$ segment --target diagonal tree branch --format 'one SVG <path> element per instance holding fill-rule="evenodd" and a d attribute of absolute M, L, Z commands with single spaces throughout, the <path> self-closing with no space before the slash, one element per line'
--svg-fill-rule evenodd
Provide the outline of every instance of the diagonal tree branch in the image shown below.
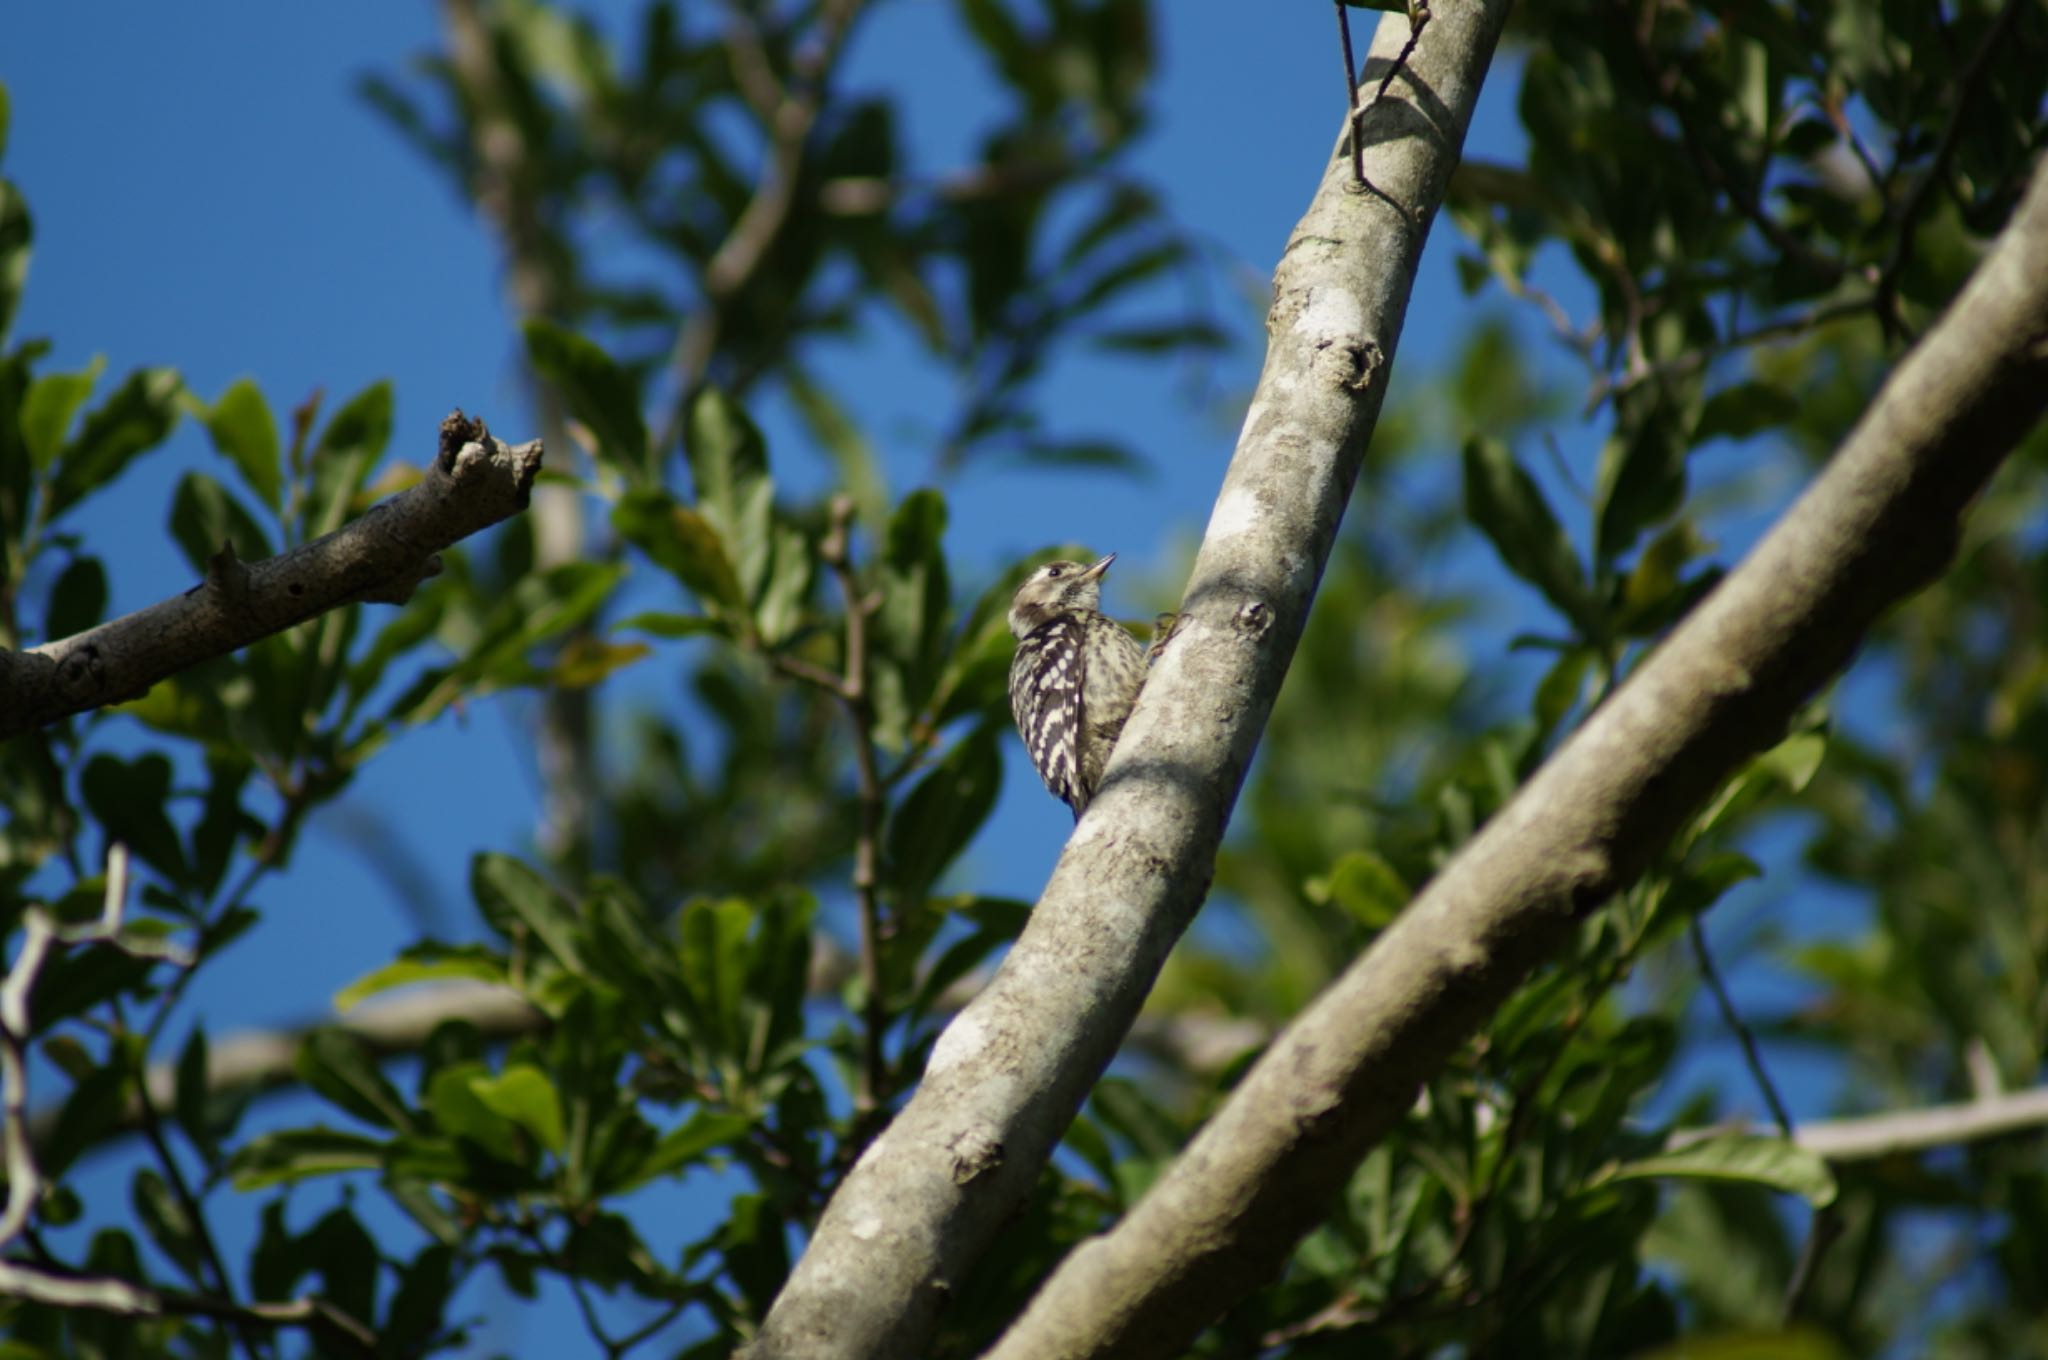
<path fill-rule="evenodd" d="M 86 710 L 139 697 L 155 684 L 210 657 L 221 655 L 357 600 L 403 603 L 421 580 L 440 572 L 439 551 L 524 509 L 543 457 L 539 440 L 511 447 L 490 436 L 482 421 L 469 421 L 458 410 L 442 422 L 438 454 L 417 485 L 379 504 L 336 532 L 260 562 L 242 564 L 227 546 L 210 561 L 205 581 L 188 591 L 74 636 L 20 652 L 0 651 L 0 741 Z"/>
<path fill-rule="evenodd" d="M 2048 411 L 2048 164 L 2044 164 L 2005 232 L 1941 322 L 1900 365 L 1822 475 L 1753 551 L 1420 894 L 1366 954 L 1285 1031 L 1176 1162 L 1116 1229 L 1073 1252 L 991 1357 L 1173 1356 L 1227 1305 L 1271 1276 L 1341 1191 L 1360 1158 L 1409 1110 L 1420 1086 L 1588 913 L 1629 884 L 1726 778 L 1781 737 L 1798 706 L 1841 669 L 1880 615 L 1938 574 L 1954 555 L 1964 511 L 2008 452 Z"/>
<path fill-rule="evenodd" d="M 1314 205 L 1289 242 L 1276 282 L 1268 360 L 1184 599 L 1178 633 L 1155 667 L 1096 798 L 1074 832 L 1027 928 L 990 984 L 938 1040 L 918 1093 L 866 1152 L 835 1196 L 749 1354 L 757 1358 L 918 1355 L 947 1295 L 1027 1195 L 1062 1132 L 1129 1027 L 1163 959 L 1204 898 L 1226 818 L 1296 644 L 1379 408 L 1426 230 L 1443 195 L 1508 7 L 1506 0 L 1452 6 L 1432 20 L 1407 72 L 1365 120 L 1367 190 L 1355 189 L 1348 155 L 1333 154 Z M 1405 17 L 1382 21 L 1373 53 L 1384 72 L 1409 35 Z"/>

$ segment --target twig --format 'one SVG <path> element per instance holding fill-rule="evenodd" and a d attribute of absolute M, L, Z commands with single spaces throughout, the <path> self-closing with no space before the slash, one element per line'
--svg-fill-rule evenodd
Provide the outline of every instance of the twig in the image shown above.
<path fill-rule="evenodd" d="M 45 1188 L 29 1134 L 26 1050 L 34 1029 L 30 1004 L 35 984 L 54 946 L 101 942 L 141 957 L 191 963 L 190 954 L 160 941 L 122 935 L 130 857 L 124 844 L 116 843 L 108 850 L 105 897 L 99 920 L 84 927 L 63 928 L 39 905 L 26 910 L 22 946 L 0 986 L 0 1107 L 3 1111 L 7 1201 L 0 1213 L 0 1247 L 25 1234 Z M 75 1275 L 0 1259 L 0 1296 L 27 1299 L 63 1308 L 96 1310 L 134 1316 L 196 1315 L 222 1319 L 239 1333 L 249 1324 L 323 1327 L 371 1352 L 375 1335 L 346 1315 L 317 1299 L 289 1303 L 244 1305 L 233 1300 L 227 1273 L 179 1170 L 158 1134 L 154 1141 L 188 1213 L 193 1216 L 202 1247 L 224 1294 L 219 1298 L 150 1289 L 121 1279 Z M 241 1344 L 253 1356 L 254 1342 L 243 1334 Z"/>
<path fill-rule="evenodd" d="M 1357 71 L 1345 0 L 1335 0 L 1347 94 L 1346 104 L 1353 177 L 1354 184 L 1362 185 L 1366 182 L 1363 169 L 1363 153 L 1361 129 L 1361 112 L 1358 105 Z"/>
<path fill-rule="evenodd" d="M 1794 1123 L 1764 1062 L 1753 1031 L 1739 1013 L 1716 966 L 1700 919 L 1696 915 L 1689 924 L 1689 938 L 1700 971 L 1725 1023 L 1738 1039 L 1747 1066 L 1772 1115 L 1781 1136 L 1789 1142 L 1797 1139 Z M 1781 1313 L 1788 1324 L 1795 1318 L 1814 1279 L 1822 1256 L 1842 1230 L 1832 1204 L 1814 1209 L 1795 1268 L 1784 1290 Z"/>
<path fill-rule="evenodd" d="M 138 697 L 155 684 L 209 657 L 219 656 L 336 608 L 360 601 L 403 603 L 421 580 L 440 572 L 439 550 L 523 510 L 543 456 L 540 441 L 508 447 L 458 411 L 442 422 L 438 453 L 417 485 L 379 504 L 332 534 L 251 565 L 238 560 L 229 546 L 213 557 L 203 583 L 172 598 L 59 641 L 20 652 L 0 652 L 0 740 L 81 712 Z"/>
<path fill-rule="evenodd" d="M 137 1064 L 127 1074 L 135 1084 L 135 1101 L 144 1135 L 165 1174 L 166 1181 L 190 1223 L 201 1252 L 201 1258 L 212 1275 L 212 1286 L 225 1301 L 238 1305 L 233 1277 L 229 1272 L 205 1216 L 203 1204 L 194 1192 L 163 1134 L 160 1115 L 148 1089 L 147 1064 Z M 249 1360 L 257 1360 L 257 1341 L 245 1321 L 232 1323 L 233 1334 Z M 118 997 L 111 1002 L 119 1032 L 130 1032 Z"/>
<path fill-rule="evenodd" d="M 1591 416 L 1610 398 L 1626 394 L 1647 381 L 1660 381 L 1697 372 L 1711 361 L 1736 350 L 1776 340 L 1793 338 L 1834 322 L 1872 311 L 1878 302 L 1872 293 L 1830 303 L 1736 333 L 1715 345 L 1704 346 L 1612 379 L 1603 377 L 1594 385 L 1583 414 Z"/>
<path fill-rule="evenodd" d="M 1701 975 L 1716 1003 L 1723 1021 L 1735 1035 L 1741 1047 L 1745 1063 L 1783 1137 L 1789 1141 L 1795 1137 L 1794 1124 L 1764 1063 L 1753 1032 L 1739 1014 L 1715 964 L 1699 918 L 1695 916 L 1689 924 L 1690 941 Z"/>
<path fill-rule="evenodd" d="M 1834 281 L 1848 270 L 1843 260 L 1820 253 L 1802 241 L 1766 211 L 1758 198 L 1720 165 L 1694 131 L 1688 110 L 1679 99 L 1679 72 L 1661 67 L 1646 31 L 1648 15 L 1644 24 L 1630 23 L 1626 0 L 1614 0 L 1617 18 L 1628 31 L 1643 76 L 1675 118 L 1686 151 L 1702 174 L 1781 252 Z"/>
<path fill-rule="evenodd" d="M 834 67 L 866 0 L 823 0 L 815 45 L 798 58 L 788 87 L 779 87 L 752 17 L 735 12 L 725 42 L 742 95 L 761 118 L 770 140 L 753 194 L 702 271 L 703 302 L 679 333 L 669 364 L 677 383 L 674 407 L 653 448 L 662 456 L 679 440 L 691 400 L 705 380 L 730 305 L 755 277 L 791 217 L 807 139 L 820 113 Z"/>
<path fill-rule="evenodd" d="M 830 503 L 830 526 L 819 553 L 838 582 L 845 603 L 847 640 L 844 677 L 839 690 L 852 730 L 858 787 L 858 822 L 853 879 L 860 925 L 860 969 L 863 992 L 863 1060 L 855 1097 L 857 1131 L 872 1122 L 889 1098 L 888 1070 L 883 1042 L 887 1021 L 882 962 L 885 926 L 879 899 L 879 853 L 885 793 L 872 734 L 872 704 L 867 685 L 867 615 L 870 607 L 862 593 L 851 562 L 850 539 L 856 504 L 842 494 Z M 865 1142 L 857 1136 L 849 1144 Z"/>
<path fill-rule="evenodd" d="M 233 1304 L 209 1296 L 148 1288 L 115 1278 L 64 1275 L 0 1259 L 0 1297 L 21 1298 L 65 1309 L 81 1309 L 134 1317 L 204 1317 L 232 1323 L 249 1323 L 271 1328 L 300 1327 L 319 1332 L 349 1344 L 366 1356 L 376 1355 L 377 1335 L 362 1323 L 328 1301 L 310 1296 L 288 1301 Z"/>

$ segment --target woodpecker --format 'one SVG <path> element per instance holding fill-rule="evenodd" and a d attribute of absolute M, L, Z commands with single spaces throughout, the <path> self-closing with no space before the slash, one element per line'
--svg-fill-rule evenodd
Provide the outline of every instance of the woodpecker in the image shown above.
<path fill-rule="evenodd" d="M 1115 558 L 1113 553 L 1090 565 L 1058 560 L 1038 567 L 1017 591 L 1008 614 L 1009 628 L 1019 642 L 1008 680 L 1013 712 L 1030 758 L 1048 789 L 1072 808 L 1077 821 L 1098 788 L 1111 753 L 1145 679 L 1148 655 L 1136 638 L 1099 610 L 1101 579 Z"/>

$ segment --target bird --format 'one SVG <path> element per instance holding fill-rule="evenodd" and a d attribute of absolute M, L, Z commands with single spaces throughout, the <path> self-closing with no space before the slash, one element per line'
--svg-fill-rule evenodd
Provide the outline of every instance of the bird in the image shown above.
<path fill-rule="evenodd" d="M 1089 565 L 1068 561 L 1047 562 L 1030 574 L 1014 595 L 1007 622 L 1019 645 L 1008 676 L 1012 710 L 1026 750 L 1047 789 L 1069 805 L 1077 822 L 1098 789 L 1108 760 L 1146 678 L 1147 651 L 1131 633 L 1099 611 L 1101 581 L 1117 554 L 1112 553 Z"/>

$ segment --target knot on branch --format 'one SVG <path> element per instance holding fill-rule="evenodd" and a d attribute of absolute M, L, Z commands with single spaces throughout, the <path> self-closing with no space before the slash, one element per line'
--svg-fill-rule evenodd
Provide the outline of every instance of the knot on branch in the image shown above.
<path fill-rule="evenodd" d="M 464 448 L 471 444 L 488 445 L 490 438 L 486 423 L 481 418 L 473 419 L 466 417 L 460 408 L 455 408 L 439 425 L 437 459 L 443 470 L 452 474 L 456 471 L 458 458 Z"/>
<path fill-rule="evenodd" d="M 204 585 L 208 600 L 223 613 L 240 610 L 248 606 L 250 575 L 249 568 L 238 559 L 232 541 L 224 540 L 220 548 L 207 561 Z"/>
<path fill-rule="evenodd" d="M 105 684 L 105 670 L 103 653 L 96 645 L 86 644 L 71 651 L 63 657 L 57 668 L 58 682 L 63 689 L 73 693 L 97 694 Z"/>
<path fill-rule="evenodd" d="M 957 1185 L 966 1185 L 982 1175 L 999 1167 L 1003 1160 L 1003 1144 L 982 1129 L 967 1129 L 956 1135 L 946 1146 L 953 1156 L 952 1178 Z"/>

